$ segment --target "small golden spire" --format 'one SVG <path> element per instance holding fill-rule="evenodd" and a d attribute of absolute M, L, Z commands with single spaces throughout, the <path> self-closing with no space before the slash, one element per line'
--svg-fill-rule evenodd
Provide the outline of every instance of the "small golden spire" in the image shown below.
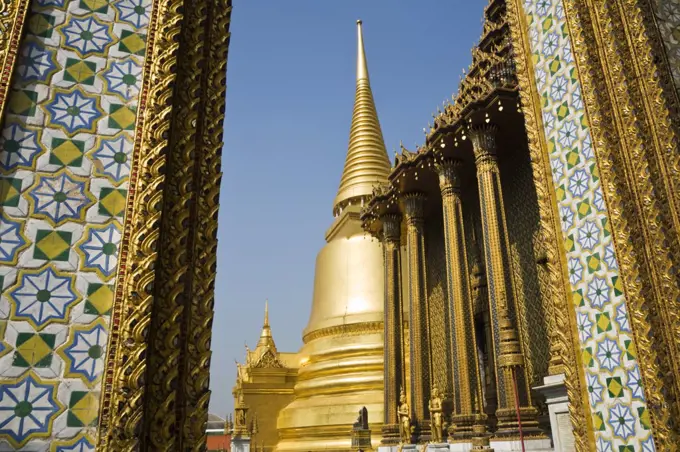
<path fill-rule="evenodd" d="M 390 171 L 390 164 L 380 126 L 369 81 L 369 77 L 362 33 L 362 22 L 358 19 L 357 24 L 358 43 L 357 52 L 357 75 L 355 101 L 350 131 L 350 137 L 345 165 L 333 209 L 335 214 L 351 200 L 367 196 L 371 196 L 374 185 L 387 182 L 387 177 Z"/>
<path fill-rule="evenodd" d="M 265 308 L 264 321 L 260 337 L 258 343 L 258 349 L 269 346 L 271 348 L 275 348 L 274 341 L 273 339 L 269 322 L 268 307 L 268 300 L 265 300 Z M 256 354 L 260 351 L 256 349 Z"/>
<path fill-rule="evenodd" d="M 269 322 L 268 307 L 268 300 L 265 301 L 265 306 L 264 321 L 260 338 L 271 338 L 271 331 Z"/>
<path fill-rule="evenodd" d="M 265 310 L 264 323 L 264 327 L 269 327 L 269 323 L 268 306 L 268 299 L 266 299 L 265 302 Z"/>

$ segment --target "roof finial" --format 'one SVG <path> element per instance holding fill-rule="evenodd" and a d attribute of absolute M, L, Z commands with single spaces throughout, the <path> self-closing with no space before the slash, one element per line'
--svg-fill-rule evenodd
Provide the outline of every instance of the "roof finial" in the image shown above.
<path fill-rule="evenodd" d="M 265 308 L 264 323 L 263 327 L 267 327 L 271 326 L 269 324 L 268 305 L 268 299 L 266 299 L 265 302 Z"/>
<path fill-rule="evenodd" d="M 350 137 L 345 165 L 337 195 L 334 201 L 333 210 L 336 216 L 349 204 L 371 194 L 373 187 L 376 183 L 386 183 L 390 168 L 390 164 L 380 126 L 370 85 L 362 32 L 362 22 L 358 19 L 357 24 L 358 41 L 356 90 L 354 108 L 350 132 Z M 358 201 L 355 205 L 361 205 Z"/>
<path fill-rule="evenodd" d="M 269 322 L 268 305 L 268 299 L 266 299 L 265 304 L 264 322 L 262 328 L 259 341 L 258 342 L 258 349 L 262 347 L 267 346 L 274 347 L 274 343 L 273 340 L 270 326 Z"/>
<path fill-rule="evenodd" d="M 366 57 L 364 48 L 362 26 L 362 22 L 359 18 L 357 21 L 358 44 L 357 55 L 357 81 L 363 79 L 369 80 L 368 70 L 367 65 Z"/>

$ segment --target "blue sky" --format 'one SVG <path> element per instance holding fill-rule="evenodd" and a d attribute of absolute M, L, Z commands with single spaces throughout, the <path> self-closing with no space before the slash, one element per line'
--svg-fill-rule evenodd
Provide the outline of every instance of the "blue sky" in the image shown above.
<path fill-rule="evenodd" d="M 387 148 L 391 160 L 401 139 L 409 150 L 424 141 L 422 131 L 439 105 L 456 91 L 462 69 L 470 64 L 470 50 L 480 36 L 484 0 L 421 0 L 414 2 L 379 0 L 292 0 L 285 2 L 270 0 L 234 0 L 227 77 L 227 100 L 225 126 L 216 294 L 211 373 L 211 411 L 222 416 L 233 410 L 232 388 L 235 381 L 235 360 L 244 361 L 245 343 L 254 348 L 262 323 L 265 299 L 269 298 L 271 327 L 279 351 L 298 351 L 310 311 L 316 254 L 324 244 L 324 233 L 332 221 L 332 205 L 344 164 L 354 97 L 356 57 L 356 19 L 362 19 L 371 84 Z"/>

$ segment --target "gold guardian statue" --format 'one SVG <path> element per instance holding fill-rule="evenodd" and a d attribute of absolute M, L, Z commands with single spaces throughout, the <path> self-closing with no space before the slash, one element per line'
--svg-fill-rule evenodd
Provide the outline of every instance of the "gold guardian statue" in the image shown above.
<path fill-rule="evenodd" d="M 409 444 L 411 440 L 412 429 L 410 415 L 410 408 L 406 400 L 406 396 L 402 386 L 400 396 L 400 403 L 398 413 L 400 424 L 400 442 L 403 444 Z"/>
<path fill-rule="evenodd" d="M 432 443 L 442 443 L 443 441 L 442 435 L 443 429 L 442 404 L 442 399 L 439 394 L 439 391 L 436 385 L 432 388 L 429 404 L 429 408 L 431 423 L 431 427 Z"/>

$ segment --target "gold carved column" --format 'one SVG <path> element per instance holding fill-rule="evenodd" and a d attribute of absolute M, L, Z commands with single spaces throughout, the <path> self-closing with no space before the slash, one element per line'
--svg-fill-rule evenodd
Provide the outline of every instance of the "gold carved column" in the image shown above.
<path fill-rule="evenodd" d="M 407 229 L 407 265 L 410 320 L 409 319 L 410 336 L 411 419 L 415 429 L 416 438 L 418 442 L 425 442 L 429 440 L 429 410 L 428 406 L 431 390 L 432 363 L 431 358 L 429 326 L 429 313 L 426 289 L 425 251 L 424 228 L 424 214 L 425 196 L 420 193 L 408 193 L 402 199 Z"/>
<path fill-rule="evenodd" d="M 384 315 L 384 422 L 382 430 L 382 444 L 389 445 L 395 445 L 399 443 L 399 424 L 398 409 L 400 392 L 405 383 L 404 375 L 403 324 L 403 309 L 401 295 L 401 265 L 400 248 L 401 218 L 398 214 L 382 216 L 382 239 L 384 255 L 384 272 L 385 292 Z"/>
<path fill-rule="evenodd" d="M 452 421 L 450 431 L 455 439 L 466 439 L 479 434 L 485 438 L 486 428 L 486 416 L 483 411 L 484 407 L 475 334 L 473 307 L 472 303 L 461 194 L 460 173 L 463 162 L 459 160 L 446 160 L 436 164 L 442 198 L 448 292 L 448 303 L 451 310 L 451 324 L 452 360 L 454 364 L 454 401 Z"/>
<path fill-rule="evenodd" d="M 511 315 L 516 309 L 510 270 L 509 246 L 498 163 L 496 152 L 496 127 L 492 125 L 485 125 L 472 130 L 470 134 L 474 152 L 479 190 L 485 260 L 489 287 L 489 299 L 491 320 L 494 325 L 494 349 L 496 365 L 498 397 L 498 407 L 496 414 L 498 421 L 496 436 L 516 436 L 519 430 L 516 399 L 519 400 L 522 428 L 527 435 L 539 435 L 537 411 L 532 405 L 530 390 L 526 376 L 523 352 Z M 513 371 L 516 376 L 516 382 L 513 381 Z"/>
<path fill-rule="evenodd" d="M 477 242 L 473 238 L 471 254 L 473 262 L 471 270 L 471 285 L 473 301 L 473 306 L 479 306 L 479 310 L 481 317 L 481 331 L 475 331 L 485 346 L 480 351 L 484 356 L 484 363 L 480 362 L 480 366 L 484 369 L 484 375 L 482 380 L 484 411 L 487 416 L 487 424 L 492 431 L 495 430 L 497 402 L 496 373 L 493 334 L 489 310 L 489 305 L 488 290 L 484 265 L 480 258 L 480 253 Z"/>

